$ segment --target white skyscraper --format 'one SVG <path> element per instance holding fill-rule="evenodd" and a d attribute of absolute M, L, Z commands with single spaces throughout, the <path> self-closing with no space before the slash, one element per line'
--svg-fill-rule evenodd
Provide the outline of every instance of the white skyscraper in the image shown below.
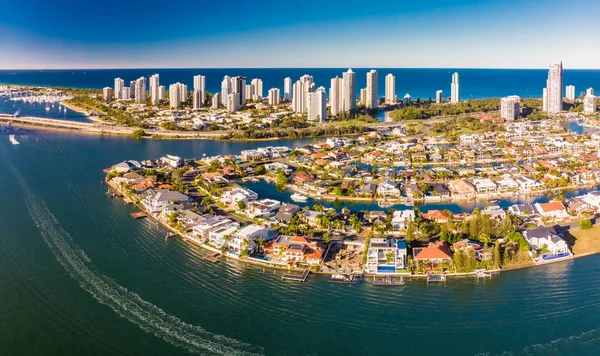
<path fill-rule="evenodd" d="M 159 100 L 165 100 L 166 98 L 166 90 L 165 86 L 161 86 L 163 85 L 159 86 L 159 96 L 158 94 Z"/>
<path fill-rule="evenodd" d="M 155 74 L 150 77 L 150 91 L 151 101 L 152 105 L 156 105 L 159 103 L 160 97 L 160 91 L 159 74 Z"/>
<path fill-rule="evenodd" d="M 452 76 L 451 93 L 451 103 L 458 103 L 460 100 L 460 89 L 459 78 L 459 74 L 455 72 Z"/>
<path fill-rule="evenodd" d="M 260 101 L 262 99 L 263 95 L 263 83 L 261 79 L 260 79 L 254 78 L 256 79 L 252 79 L 251 84 L 254 86 L 252 100 L 256 101 Z"/>
<path fill-rule="evenodd" d="M 145 77 L 141 77 L 135 81 L 135 100 L 137 103 L 141 103 L 145 102 L 147 97 L 146 92 L 146 79 Z"/>
<path fill-rule="evenodd" d="M 359 101 L 360 103 L 364 105 L 366 105 L 367 99 L 367 90 L 366 88 L 362 88 L 361 90 L 360 88 Z"/>
<path fill-rule="evenodd" d="M 308 100 L 307 104 L 308 108 L 308 120 L 313 121 L 324 121 L 326 118 L 326 92 L 324 87 L 319 87 L 316 91 L 308 93 Z"/>
<path fill-rule="evenodd" d="M 231 93 L 236 94 L 238 97 L 238 102 L 240 106 L 245 104 L 247 99 L 246 96 L 246 77 L 238 76 L 236 77 L 231 78 Z"/>
<path fill-rule="evenodd" d="M 596 113 L 596 97 L 593 95 L 585 95 L 584 100 L 583 113 L 587 115 L 594 114 Z"/>
<path fill-rule="evenodd" d="M 123 87 L 121 93 L 121 99 L 124 100 L 131 100 L 131 92 L 130 87 Z"/>
<path fill-rule="evenodd" d="M 548 111 L 548 92 L 547 88 L 543 88 L 543 97 L 542 101 L 543 111 L 546 112 Z"/>
<path fill-rule="evenodd" d="M 180 87 L 180 83 L 175 83 L 177 84 L 171 84 L 169 87 L 169 97 L 170 107 L 173 108 L 178 109 L 180 105 L 181 98 Z"/>
<path fill-rule="evenodd" d="M 436 90 L 436 97 L 435 102 L 438 104 L 442 103 L 443 99 L 443 92 L 442 90 L 438 90 L 437 92 Z"/>
<path fill-rule="evenodd" d="M 129 85 L 130 91 L 130 99 L 134 99 L 135 97 L 135 93 L 136 81 L 134 80 L 132 81 L 130 81 L 130 87 Z"/>
<path fill-rule="evenodd" d="M 335 76 L 337 77 L 331 79 L 331 85 L 329 94 L 329 98 L 331 110 L 331 115 L 336 116 L 343 111 L 343 80 L 339 76 Z"/>
<path fill-rule="evenodd" d="M 252 84 L 247 84 L 245 87 L 245 96 L 247 101 L 249 100 L 253 100 L 255 89 L 254 85 Z"/>
<path fill-rule="evenodd" d="M 294 112 L 299 113 L 303 113 L 307 111 L 308 94 L 313 91 L 314 87 L 314 80 L 312 76 L 307 75 L 303 75 L 299 80 L 294 83 L 293 87 L 292 108 Z"/>
<path fill-rule="evenodd" d="M 221 104 L 221 94 L 219 93 L 215 93 L 212 98 L 211 107 L 214 109 L 218 109 Z"/>
<path fill-rule="evenodd" d="M 547 82 L 545 95 L 543 101 L 544 101 L 543 106 L 545 111 L 549 113 L 558 113 L 562 111 L 563 107 L 562 100 L 563 100 L 562 91 L 563 84 L 562 75 L 563 70 L 562 66 L 562 62 L 550 64 L 550 67 Z"/>
<path fill-rule="evenodd" d="M 228 96 L 232 91 L 231 83 L 231 79 L 229 76 L 225 76 L 222 82 L 221 87 L 221 97 L 222 103 L 225 107 L 227 104 L 227 100 Z"/>
<path fill-rule="evenodd" d="M 181 83 L 177 83 L 179 86 L 180 102 L 186 102 L 188 98 L 188 90 L 187 85 Z"/>
<path fill-rule="evenodd" d="M 364 104 L 370 109 L 378 107 L 378 74 L 376 70 L 372 70 L 367 73 L 366 78 L 366 96 Z"/>
<path fill-rule="evenodd" d="M 200 109 L 203 105 L 203 94 L 201 90 L 199 89 L 195 89 L 193 92 L 193 109 Z"/>
<path fill-rule="evenodd" d="M 501 117 L 508 121 L 512 121 L 516 119 L 520 114 L 520 96 L 509 96 L 501 99 Z"/>
<path fill-rule="evenodd" d="M 353 72 L 351 68 L 347 72 L 343 73 L 343 111 L 348 112 L 356 108 L 356 73 Z"/>
<path fill-rule="evenodd" d="M 385 99 L 386 103 L 391 105 L 396 104 L 397 100 L 395 82 L 395 76 L 391 73 L 385 76 Z"/>
<path fill-rule="evenodd" d="M 203 104 L 206 97 L 206 90 L 205 83 L 206 77 L 202 75 L 198 75 L 194 76 L 194 90 L 200 90 L 202 93 L 202 100 Z"/>
<path fill-rule="evenodd" d="M 594 89 L 592 88 L 588 88 L 586 91 L 586 95 L 592 95 L 593 97 L 594 93 Z"/>
<path fill-rule="evenodd" d="M 113 89 L 109 87 L 105 87 L 104 89 L 103 87 L 103 98 L 105 101 L 109 101 L 112 100 L 113 93 Z"/>
<path fill-rule="evenodd" d="M 575 99 L 575 86 L 571 85 L 570 85 L 566 87 L 566 99 L 572 101 L 576 100 Z"/>
<path fill-rule="evenodd" d="M 226 107 L 229 112 L 234 112 L 239 111 L 240 107 L 240 95 L 237 93 L 229 93 L 227 99 L 227 103 Z"/>
<path fill-rule="evenodd" d="M 289 101 L 292 99 L 293 87 L 292 89 L 293 83 L 292 85 L 292 80 L 290 77 L 286 77 L 284 80 L 284 100 Z"/>
<path fill-rule="evenodd" d="M 271 88 L 268 92 L 268 104 L 271 105 L 278 105 L 280 101 L 280 89 L 276 88 Z"/>
<path fill-rule="evenodd" d="M 121 99 L 124 86 L 124 80 L 120 78 L 115 78 L 114 81 L 114 91 L 115 99 Z"/>

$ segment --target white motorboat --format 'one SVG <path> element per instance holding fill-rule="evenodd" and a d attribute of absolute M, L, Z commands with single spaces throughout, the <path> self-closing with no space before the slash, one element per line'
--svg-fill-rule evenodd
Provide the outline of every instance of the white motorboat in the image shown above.
<path fill-rule="evenodd" d="M 19 145 L 20 143 L 16 140 L 15 135 L 9 135 L 9 141 L 14 145 Z"/>
<path fill-rule="evenodd" d="M 303 195 L 298 193 L 295 193 L 291 195 L 291 199 L 297 202 L 306 202 L 308 199 L 309 198 Z"/>

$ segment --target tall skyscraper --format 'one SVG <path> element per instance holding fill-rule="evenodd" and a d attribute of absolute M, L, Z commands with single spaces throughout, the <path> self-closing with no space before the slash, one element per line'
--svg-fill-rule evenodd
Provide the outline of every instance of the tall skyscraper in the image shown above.
<path fill-rule="evenodd" d="M 181 83 L 177 83 L 179 86 L 180 102 L 186 102 L 188 98 L 188 90 L 187 85 Z"/>
<path fill-rule="evenodd" d="M 292 99 L 293 87 L 292 89 L 293 83 L 292 85 L 292 80 L 290 77 L 286 77 L 284 80 L 284 100 L 289 101 Z"/>
<path fill-rule="evenodd" d="M 303 113 L 307 111 L 308 94 L 314 90 L 314 80 L 312 76 L 307 75 L 303 75 L 299 80 L 294 83 L 293 88 L 292 107 L 293 111 L 299 113 Z"/>
<path fill-rule="evenodd" d="M 132 81 L 130 81 L 130 87 L 129 85 L 130 90 L 130 94 L 129 98 L 132 99 L 136 98 L 135 97 L 135 93 L 136 81 L 134 80 Z"/>
<path fill-rule="evenodd" d="M 160 91 L 159 74 L 155 74 L 150 77 L 150 91 L 151 101 L 152 105 L 156 105 L 159 103 L 160 97 Z"/>
<path fill-rule="evenodd" d="M 572 101 L 576 100 L 575 99 L 575 86 L 571 85 L 570 85 L 566 87 L 566 99 Z"/>
<path fill-rule="evenodd" d="M 231 93 L 236 94 L 238 97 L 238 105 L 240 106 L 245 104 L 247 99 L 246 96 L 246 77 L 238 76 L 236 77 L 231 78 Z"/>
<path fill-rule="evenodd" d="M 316 91 L 308 93 L 308 100 L 307 104 L 308 108 L 308 120 L 313 121 L 324 121 L 326 118 L 326 92 L 324 87 L 319 87 Z"/>
<path fill-rule="evenodd" d="M 193 109 L 200 109 L 203 105 L 203 94 L 201 90 L 199 89 L 195 89 L 193 92 Z"/>
<path fill-rule="evenodd" d="M 562 111 L 563 107 L 562 101 L 563 99 L 562 92 L 563 82 L 562 77 L 563 73 L 562 62 L 549 64 L 550 66 L 544 98 L 544 111 L 551 113 L 558 113 Z"/>
<path fill-rule="evenodd" d="M 161 85 L 160 87 L 159 85 L 159 100 L 165 100 L 166 98 L 166 90 L 165 86 Z"/>
<path fill-rule="evenodd" d="M 591 95 L 585 95 L 584 100 L 583 113 L 587 115 L 594 114 L 596 113 L 596 98 L 593 94 Z"/>
<path fill-rule="evenodd" d="M 360 88 L 359 101 L 362 105 L 366 105 L 367 99 L 367 90 L 366 88 L 362 88 L 361 90 Z"/>
<path fill-rule="evenodd" d="M 130 87 L 123 87 L 122 89 L 121 96 L 120 96 L 122 100 L 131 100 L 131 92 Z"/>
<path fill-rule="evenodd" d="M 256 79 L 252 79 L 251 83 L 253 86 L 253 93 L 252 100 L 257 101 L 258 101 L 262 100 L 263 94 L 263 83 L 261 79 L 255 78 Z"/>
<path fill-rule="evenodd" d="M 146 79 L 145 77 L 141 77 L 135 81 L 135 95 L 134 95 L 136 103 L 141 103 L 145 102 L 147 97 L 146 92 Z"/>
<path fill-rule="evenodd" d="M 202 75 L 198 75 L 194 76 L 194 90 L 200 90 L 202 93 L 202 101 L 203 103 L 206 97 L 205 91 L 206 91 L 205 83 L 206 77 Z"/>
<path fill-rule="evenodd" d="M 460 89 L 459 78 L 459 74 L 455 72 L 452 76 L 451 93 L 451 103 L 458 103 L 460 100 Z"/>
<path fill-rule="evenodd" d="M 376 70 L 372 70 L 367 73 L 366 78 L 366 94 L 365 103 L 366 107 L 370 109 L 378 107 L 378 74 Z"/>
<path fill-rule="evenodd" d="M 239 93 L 229 93 L 227 99 L 227 103 L 226 107 L 228 112 L 234 112 L 239 111 L 240 107 L 240 97 Z"/>
<path fill-rule="evenodd" d="M 280 89 L 276 88 L 271 88 L 268 92 L 268 104 L 271 105 L 278 105 L 280 101 Z"/>
<path fill-rule="evenodd" d="M 105 101 L 109 101 L 112 100 L 113 93 L 113 89 L 109 87 L 105 87 L 104 89 L 103 87 L 103 98 Z"/>
<path fill-rule="evenodd" d="M 592 88 L 588 88 L 586 91 L 586 95 L 592 95 L 593 97 L 594 93 L 594 89 Z"/>
<path fill-rule="evenodd" d="M 181 96 L 180 89 L 180 83 L 175 83 L 177 84 L 171 84 L 169 87 L 169 97 L 170 107 L 176 109 L 178 109 L 180 105 Z"/>
<path fill-rule="evenodd" d="M 391 105 L 396 104 L 397 100 L 396 91 L 395 80 L 395 76 L 391 73 L 385 76 L 385 99 L 386 103 Z"/>
<path fill-rule="evenodd" d="M 331 85 L 329 94 L 329 98 L 331 110 L 331 116 L 337 116 L 343 109 L 343 80 L 339 76 L 335 76 L 337 77 L 331 79 Z"/>
<path fill-rule="evenodd" d="M 356 73 L 353 72 L 351 68 L 347 72 L 343 73 L 343 111 L 349 112 L 356 108 Z"/>
<path fill-rule="evenodd" d="M 227 104 L 227 100 L 228 96 L 232 91 L 231 82 L 231 78 L 228 76 L 224 76 L 224 78 L 221 85 L 221 97 L 222 103 L 225 107 Z"/>
<path fill-rule="evenodd" d="M 501 99 L 501 117 L 508 121 L 512 121 L 516 119 L 520 114 L 520 96 L 509 96 Z"/>
<path fill-rule="evenodd" d="M 436 96 L 435 102 L 438 104 L 442 103 L 443 99 L 443 92 L 442 90 L 438 90 L 437 92 L 436 90 Z"/>
<path fill-rule="evenodd" d="M 247 101 L 249 100 L 253 100 L 254 96 L 254 92 L 255 88 L 253 84 L 247 84 L 245 87 L 245 96 Z"/>
<path fill-rule="evenodd" d="M 114 91 L 115 99 L 117 99 L 117 100 L 122 98 L 122 94 L 124 86 L 124 80 L 120 78 L 115 78 L 114 81 Z"/>

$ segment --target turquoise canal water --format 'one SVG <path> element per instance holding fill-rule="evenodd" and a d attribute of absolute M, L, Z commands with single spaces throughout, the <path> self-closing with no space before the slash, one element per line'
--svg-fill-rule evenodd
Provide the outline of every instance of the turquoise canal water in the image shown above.
<path fill-rule="evenodd" d="M 3 355 L 164 355 L 209 354 L 235 355 L 250 354 L 277 355 L 387 355 L 407 354 L 430 355 L 596 355 L 600 353 L 600 276 L 600 257 L 596 256 L 523 270 L 509 271 L 484 282 L 471 278 L 452 279 L 441 285 L 427 285 L 424 281 L 410 280 L 405 288 L 380 288 L 369 285 L 338 285 L 328 283 L 326 277 L 312 276 L 303 284 L 282 282 L 281 273 L 226 260 L 212 265 L 201 258 L 206 252 L 177 238 L 165 240 L 149 220 L 135 220 L 130 217 L 131 207 L 106 197 L 102 168 L 125 159 L 140 159 L 172 153 L 188 157 L 233 152 L 265 144 L 200 141 L 136 141 L 125 138 L 66 134 L 53 132 L 18 137 L 22 145 L 10 145 L 6 132 L 0 132 L 0 186 L 3 192 L 0 207 L 0 327 Z M 300 145 L 307 141 L 280 141 L 276 144 Z"/>

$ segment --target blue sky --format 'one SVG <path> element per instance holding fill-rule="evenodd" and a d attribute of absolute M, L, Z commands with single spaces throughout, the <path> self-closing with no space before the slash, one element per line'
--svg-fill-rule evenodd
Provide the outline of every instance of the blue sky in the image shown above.
<path fill-rule="evenodd" d="M 248 67 L 349 67 L 544 68 L 552 61 L 562 60 L 566 68 L 598 68 L 600 64 L 600 50 L 598 46 L 600 1 L 514 0 L 429 0 L 413 1 L 395 0 L 361 1 L 319 0 L 288 1 L 274 0 L 250 1 L 187 0 L 171 1 L 146 0 L 114 1 L 33 0 L 29 1 L 3 1 L 0 13 L 0 68 L 9 69 L 32 68 L 38 69 L 55 68 Z"/>

